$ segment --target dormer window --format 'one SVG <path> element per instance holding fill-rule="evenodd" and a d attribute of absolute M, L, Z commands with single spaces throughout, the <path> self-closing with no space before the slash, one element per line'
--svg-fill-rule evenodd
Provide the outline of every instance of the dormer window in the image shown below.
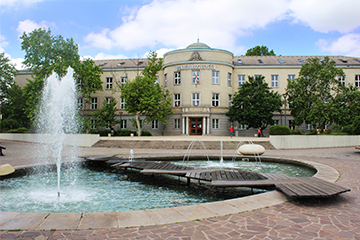
<path fill-rule="evenodd" d="M 237 62 L 237 63 L 242 64 L 242 62 L 243 64 L 242 59 L 238 59 Z"/>
<path fill-rule="evenodd" d="M 258 61 L 258 63 L 263 63 L 262 59 L 257 59 Z"/>
<path fill-rule="evenodd" d="M 298 59 L 299 62 L 302 63 L 307 63 L 302 59 Z"/>

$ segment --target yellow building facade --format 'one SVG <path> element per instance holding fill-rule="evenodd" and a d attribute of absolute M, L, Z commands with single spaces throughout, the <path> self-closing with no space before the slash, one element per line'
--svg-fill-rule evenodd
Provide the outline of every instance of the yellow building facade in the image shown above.
<path fill-rule="evenodd" d="M 287 79 L 297 78 L 300 70 L 306 59 L 316 57 L 322 60 L 323 56 L 235 56 L 230 51 L 212 48 L 205 44 L 198 41 L 185 48 L 167 52 L 163 59 L 163 68 L 158 74 L 159 84 L 170 91 L 173 102 L 172 106 L 174 114 L 168 117 L 168 121 L 166 125 L 156 121 L 146 124 L 142 122 L 143 129 L 149 131 L 154 135 L 214 135 L 218 136 L 229 135 L 229 128 L 231 124 L 225 114 L 231 105 L 231 98 L 236 93 L 239 86 L 248 80 L 248 76 L 260 75 L 264 76 L 271 89 L 283 95 L 287 84 Z M 91 104 L 87 104 L 79 97 L 79 102 L 82 106 L 83 115 L 90 116 L 112 97 L 118 101 L 118 117 L 121 123 L 115 126 L 116 130 L 124 129 L 135 130 L 129 120 L 134 117 L 126 113 L 124 109 L 126 103 L 120 97 L 120 85 L 135 78 L 139 75 L 147 64 L 147 59 L 125 59 L 121 60 L 95 60 L 96 64 L 100 65 L 104 72 L 101 77 L 104 90 L 92 95 Z M 343 69 L 346 75 L 345 79 L 340 79 L 346 86 L 350 84 L 360 88 L 360 58 L 337 56 L 330 56 L 330 59 L 335 61 L 337 66 Z M 274 118 L 276 124 L 285 125 L 291 127 L 292 118 L 284 103 L 281 114 L 275 113 Z M 248 129 L 244 126 L 233 123 L 236 136 L 252 136 L 256 133 L 256 129 Z M 24 85 L 30 73 L 25 71 L 19 73 L 15 80 L 20 86 Z M 300 129 L 305 130 L 309 127 L 303 125 Z"/>

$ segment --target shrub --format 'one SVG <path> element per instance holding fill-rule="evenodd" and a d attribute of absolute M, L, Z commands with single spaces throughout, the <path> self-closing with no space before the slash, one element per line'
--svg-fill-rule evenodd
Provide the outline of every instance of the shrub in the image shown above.
<path fill-rule="evenodd" d="M 271 126 L 269 130 L 269 135 L 290 135 L 291 133 L 291 131 L 289 127 L 280 125 L 273 125 L 275 126 Z"/>
<path fill-rule="evenodd" d="M 24 127 L 21 127 L 17 129 L 13 129 L 6 131 L 9 133 L 31 133 L 31 131 Z"/>
<path fill-rule="evenodd" d="M 360 135 L 360 116 L 357 116 L 354 121 L 352 125 L 352 134 L 359 135 Z"/>
<path fill-rule="evenodd" d="M 121 130 L 119 134 L 119 136 L 130 136 L 131 133 L 134 133 L 135 136 L 135 132 L 130 130 Z"/>
<path fill-rule="evenodd" d="M 303 135 L 303 132 L 299 129 L 293 129 L 295 130 L 291 130 L 291 134 L 296 135 Z"/>
<path fill-rule="evenodd" d="M 152 136 L 152 135 L 149 131 L 143 130 L 141 133 L 142 136 Z"/>
<path fill-rule="evenodd" d="M 352 126 L 353 125 L 346 125 L 348 126 L 344 126 L 342 130 L 343 133 L 352 134 L 353 134 L 352 131 L 353 133 Z"/>
<path fill-rule="evenodd" d="M 309 129 L 311 130 L 307 133 L 305 134 L 308 135 L 317 135 L 318 134 L 316 129 Z"/>

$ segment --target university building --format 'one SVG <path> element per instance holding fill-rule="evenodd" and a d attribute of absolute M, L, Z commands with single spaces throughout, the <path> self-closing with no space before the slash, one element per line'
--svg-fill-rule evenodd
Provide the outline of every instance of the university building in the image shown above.
<path fill-rule="evenodd" d="M 284 95 L 288 79 L 294 79 L 298 77 L 301 67 L 307 59 L 316 57 L 321 59 L 325 56 L 234 56 L 232 52 L 225 50 L 212 48 L 205 44 L 198 41 L 185 48 L 167 52 L 163 59 L 163 68 L 158 74 L 159 84 L 170 91 L 173 100 L 172 107 L 174 114 L 168 117 L 168 123 L 165 125 L 160 122 L 154 121 L 148 124 L 141 121 L 143 129 L 149 131 L 154 135 L 229 135 L 230 120 L 224 115 L 231 105 L 231 99 L 241 85 L 248 80 L 248 76 L 262 75 L 271 88 L 283 96 L 284 103 L 287 99 Z M 104 90 L 92 95 L 91 104 L 87 104 L 79 97 L 79 103 L 82 107 L 82 115 L 91 116 L 94 112 L 102 107 L 104 101 L 108 101 L 112 98 L 116 98 L 118 105 L 118 119 L 122 122 L 114 127 L 118 130 L 123 129 L 136 130 L 129 120 L 134 117 L 124 110 L 126 102 L 120 98 L 119 85 L 132 80 L 139 75 L 147 64 L 147 59 L 126 59 L 122 60 L 95 60 L 96 64 L 101 66 L 103 73 L 101 77 Z M 337 56 L 328 56 L 336 62 L 337 67 L 342 68 L 346 75 L 345 79 L 339 76 L 340 81 L 346 86 L 350 84 L 360 88 L 360 58 Z M 284 104 L 281 113 L 273 113 L 276 124 L 292 127 L 292 119 L 287 104 Z M 249 129 L 245 126 L 233 123 L 236 136 L 252 136 L 256 133 L 256 129 Z M 30 77 L 29 71 L 22 71 L 16 78 L 16 82 L 21 86 L 26 83 L 25 79 Z M 309 126 L 303 125 L 300 129 L 304 131 L 309 130 Z M 268 127 L 263 133 L 267 134 Z"/>

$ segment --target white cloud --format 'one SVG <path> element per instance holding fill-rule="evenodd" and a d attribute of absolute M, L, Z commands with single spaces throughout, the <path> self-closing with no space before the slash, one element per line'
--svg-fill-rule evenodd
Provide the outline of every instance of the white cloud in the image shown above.
<path fill-rule="evenodd" d="M 42 28 L 48 29 L 50 25 L 51 26 L 55 26 L 55 23 L 48 22 L 44 21 L 42 21 L 39 23 L 37 23 L 31 20 L 27 19 L 28 20 L 20 21 L 17 28 L 18 36 L 21 36 L 24 32 L 27 33 L 28 33 L 34 30 L 35 29 Z"/>
<path fill-rule="evenodd" d="M 157 50 L 156 49 L 157 57 L 162 58 L 163 58 L 164 54 L 170 51 L 175 50 L 173 47 L 172 49 L 166 48 L 162 48 Z"/>
<path fill-rule="evenodd" d="M 5 38 L 5 37 L 0 34 L 0 52 L 5 52 L 4 47 L 5 47 L 9 44 L 8 43 Z"/>
<path fill-rule="evenodd" d="M 235 48 L 235 42 L 238 37 L 254 29 L 266 27 L 266 25 L 274 21 L 285 18 L 288 10 L 288 0 L 276 0 L 270 1 L 266 0 L 252 1 L 224 0 L 155 0 L 148 4 L 144 5 L 136 11 L 127 11 L 120 26 L 113 30 L 105 29 L 98 33 L 93 32 L 87 35 L 84 39 L 85 43 L 93 47 L 109 50 L 114 47 L 119 47 L 125 50 L 130 50 L 143 47 L 154 48 L 161 45 L 178 48 L 185 47 L 190 43 L 195 42 L 199 33 L 201 42 L 206 42 L 210 46 L 216 48 L 222 48 L 231 50 Z"/>
<path fill-rule="evenodd" d="M 127 59 L 127 57 L 126 56 L 121 54 L 115 55 L 108 54 L 104 53 L 98 53 L 95 57 L 94 59 L 96 60 L 100 60 L 109 59 L 107 60 L 114 59 Z"/>
<path fill-rule="evenodd" d="M 317 43 L 321 50 L 331 52 L 331 54 L 338 55 L 345 55 L 357 57 L 360 57 L 360 34 L 356 34 L 352 33 L 343 36 L 334 41 L 330 42 L 324 39 L 320 39 Z"/>
<path fill-rule="evenodd" d="M 21 63 L 25 60 L 22 58 L 12 58 L 10 57 L 11 64 L 12 63 L 16 66 L 14 67 L 18 70 L 25 69 L 27 68 Z"/>
<path fill-rule="evenodd" d="M 0 0 L 0 6 L 3 7 L 19 8 L 20 7 L 29 7 L 39 2 L 45 1 L 43 0 Z"/>
<path fill-rule="evenodd" d="M 293 0 L 290 3 L 291 16 L 294 18 L 294 22 L 301 22 L 309 26 L 314 30 L 319 32 L 326 33 L 333 31 L 337 31 L 341 33 L 348 33 L 360 26 L 360 16 L 359 12 L 360 6 L 360 0 Z"/>

